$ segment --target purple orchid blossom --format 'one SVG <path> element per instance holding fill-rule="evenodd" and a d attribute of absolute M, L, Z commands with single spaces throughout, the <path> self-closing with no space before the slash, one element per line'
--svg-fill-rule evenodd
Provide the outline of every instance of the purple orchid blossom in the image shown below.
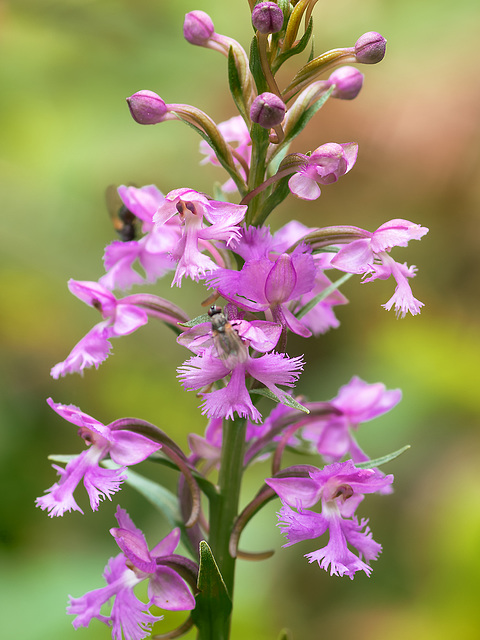
<path fill-rule="evenodd" d="M 369 384 L 355 375 L 347 384 L 341 387 L 338 394 L 330 403 L 338 412 L 310 420 L 306 419 L 306 424 L 302 430 L 302 437 L 314 443 L 319 453 L 329 462 L 336 462 L 348 454 L 357 462 L 368 461 L 369 457 L 360 449 L 352 433 L 358 429 L 359 425 L 386 413 L 399 403 L 402 397 L 401 389 L 387 390 L 384 384 L 380 383 Z M 306 403 L 307 407 L 312 408 L 315 403 Z"/>
<path fill-rule="evenodd" d="M 161 232 L 154 226 L 153 217 L 156 212 L 165 199 L 162 193 L 153 185 L 149 185 L 139 188 L 122 186 L 118 187 L 118 193 L 126 208 L 142 222 L 142 231 L 146 234 L 139 240 L 132 240 L 127 242 L 115 241 L 106 247 L 104 257 L 104 263 L 106 274 L 99 280 L 100 284 L 111 290 L 117 289 L 126 290 L 135 284 L 140 284 L 146 281 L 152 283 L 169 271 L 175 269 L 175 263 L 169 254 L 177 244 L 181 236 L 181 227 L 178 218 L 170 219 L 163 227 Z M 138 260 L 145 273 L 145 279 L 132 266 Z"/>
<path fill-rule="evenodd" d="M 335 182 L 352 168 L 356 161 L 358 150 L 358 143 L 328 143 L 319 147 L 309 156 L 304 156 L 305 162 L 293 176 L 289 179 L 288 184 L 291 192 L 300 199 L 309 200 L 316 200 L 321 194 L 319 184 L 324 185 Z"/>
<path fill-rule="evenodd" d="M 179 342 L 200 353 L 189 359 L 177 369 L 180 378 L 185 389 L 201 389 L 230 376 L 228 383 L 222 388 L 200 394 L 204 399 L 201 411 L 210 418 L 224 417 L 232 420 L 235 412 L 241 416 L 248 417 L 254 422 L 261 421 L 261 415 L 252 402 L 244 380 L 248 375 L 261 382 L 273 393 L 281 399 L 287 394 L 276 385 L 292 387 L 299 376 L 298 371 L 304 367 L 302 357 L 290 358 L 285 354 L 272 352 L 280 334 L 280 327 L 269 322 L 258 321 L 250 323 L 243 321 L 234 321 L 240 324 L 237 337 L 242 341 L 242 346 L 237 354 L 231 354 L 227 357 L 221 357 L 214 344 L 209 348 L 209 341 L 214 342 L 210 330 L 199 339 L 199 332 L 206 331 L 207 323 L 199 329 L 190 330 L 178 338 Z M 248 350 L 249 345 L 259 352 L 271 351 L 260 357 L 251 357 Z"/>
<path fill-rule="evenodd" d="M 96 282 L 76 281 L 71 279 L 68 284 L 70 290 L 74 295 L 102 313 L 104 321 L 96 325 L 73 349 L 66 360 L 54 366 L 51 371 L 52 377 L 56 379 L 61 376 L 74 372 L 82 372 L 84 368 L 91 366 L 98 367 L 109 355 L 111 348 L 110 338 L 128 335 L 148 322 L 148 316 L 146 311 L 129 302 L 127 298 L 118 300 L 107 288 Z"/>
<path fill-rule="evenodd" d="M 278 494 L 284 504 L 279 513 L 279 525 L 288 541 L 284 546 L 289 546 L 298 542 L 319 537 L 328 530 L 330 537 L 327 546 L 305 556 L 312 562 L 317 561 L 320 567 L 326 570 L 330 567 L 330 575 L 348 575 L 352 580 L 355 572 L 362 570 L 369 576 L 372 570 L 368 563 L 377 558 L 381 550 L 381 545 L 374 541 L 366 519 L 359 520 L 354 516 L 355 511 L 365 494 L 384 491 L 393 481 L 393 475 L 383 476 L 373 469 L 357 469 L 351 460 L 326 466 L 323 470 L 311 472 L 309 478 L 288 477 L 266 479 L 266 483 Z M 320 514 L 307 509 L 321 500 L 322 511 Z M 348 548 L 347 543 L 358 550 L 358 557 Z"/>
<path fill-rule="evenodd" d="M 353 241 L 341 248 L 331 261 L 332 267 L 350 273 L 364 274 L 363 282 L 370 282 L 378 278 L 384 280 L 393 275 L 397 285 L 394 294 L 389 301 L 382 306 L 389 311 L 395 305 L 397 317 L 404 317 L 408 311 L 414 316 L 419 313 L 423 303 L 414 298 L 407 278 L 415 277 L 416 267 L 398 263 L 389 254 L 390 250 L 395 246 L 407 247 L 409 241 L 414 239 L 419 240 L 427 233 L 429 229 L 402 219 L 394 219 L 382 225 L 373 233 L 359 228 L 353 228 L 363 237 Z"/>
<path fill-rule="evenodd" d="M 195 600 L 186 583 L 174 569 L 156 562 L 161 559 L 172 555 L 177 547 L 181 532 L 177 527 L 150 551 L 143 534 L 135 525 L 125 510 L 117 506 L 116 517 L 119 527 L 110 530 L 122 552 L 115 557 L 110 559 L 105 569 L 104 576 L 107 586 L 88 592 L 80 598 L 70 598 L 67 613 L 76 616 L 72 623 L 75 628 L 87 627 L 94 617 L 112 627 L 112 640 L 141 640 L 150 634 L 152 625 L 164 617 L 151 615 L 148 611 L 152 604 L 163 609 L 177 611 L 192 610 L 195 606 Z M 134 586 L 148 579 L 148 603 L 141 602 L 134 594 Z M 106 616 L 101 613 L 101 608 L 111 597 L 115 598 L 110 615 Z"/>
<path fill-rule="evenodd" d="M 239 229 L 237 225 L 243 220 L 247 209 L 247 205 L 237 205 L 226 202 L 210 200 L 205 196 L 191 189 L 183 188 L 172 191 L 168 194 L 154 216 L 154 221 L 157 228 L 162 228 L 173 216 L 178 215 L 183 232 L 181 237 L 171 252 L 172 258 L 178 263 L 172 285 L 180 286 L 182 278 L 186 276 L 196 280 L 204 277 L 205 273 L 215 270 L 218 265 L 210 258 L 201 253 L 199 245 L 207 249 L 215 255 L 215 249 L 211 241 L 224 241 L 227 246 L 235 239 L 239 237 Z M 204 218 L 209 222 L 210 226 L 204 226 Z"/>
<path fill-rule="evenodd" d="M 64 469 L 56 465 L 52 465 L 60 476 L 60 480 L 47 490 L 44 496 L 37 498 L 36 503 L 42 510 L 47 509 L 50 516 L 61 516 L 67 511 L 73 510 L 83 512 L 74 499 L 73 494 L 78 485 L 82 480 L 89 496 L 91 508 L 96 511 L 100 503 L 105 497 L 111 500 L 111 496 L 119 490 L 121 483 L 126 479 L 124 467 L 141 462 L 154 452 L 160 449 L 161 445 L 152 441 L 145 436 L 125 430 L 113 430 L 72 405 L 65 405 L 53 402 L 50 397 L 47 402 L 51 408 L 67 421 L 79 427 L 79 435 L 87 442 L 88 448 L 68 463 Z M 99 466 L 100 461 L 108 456 L 121 467 L 117 469 L 107 469 Z"/>
<path fill-rule="evenodd" d="M 272 259 L 265 257 L 246 261 L 241 271 L 236 271 L 225 269 L 219 269 L 212 275 L 206 278 L 207 285 L 211 288 L 216 288 L 224 298 L 249 311 L 256 312 L 264 312 L 267 319 L 289 328 L 293 332 L 308 338 L 312 332 L 300 321 L 291 312 L 287 303 L 298 298 L 304 294 L 311 292 L 315 285 L 316 268 L 314 259 L 305 246 L 301 245 L 290 254 L 284 253 Z"/>

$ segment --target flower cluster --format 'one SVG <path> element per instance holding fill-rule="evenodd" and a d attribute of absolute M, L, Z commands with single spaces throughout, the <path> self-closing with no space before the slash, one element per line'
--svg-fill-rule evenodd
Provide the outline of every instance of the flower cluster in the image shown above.
<path fill-rule="evenodd" d="M 88 448 L 77 456 L 57 456 L 59 479 L 36 503 L 54 517 L 75 510 L 83 513 L 72 494 L 83 480 L 93 512 L 127 482 L 140 490 L 175 527 L 152 551 L 124 509 L 116 508 L 118 527 L 110 530 L 122 553 L 109 560 L 104 575 L 106 586 L 69 601 L 68 613 L 75 615 L 74 627 L 87 626 L 94 617 L 112 627 L 113 640 L 142 640 L 161 617 L 150 612 L 151 607 L 192 612 L 182 626 L 164 636 L 179 637 L 195 624 L 203 637 L 228 636 L 231 598 L 238 539 L 247 521 L 273 496 L 281 498 L 280 526 L 290 545 L 330 533 L 327 545 L 306 557 L 334 575 L 353 577 L 357 571 L 371 572 L 369 562 L 377 558 L 382 548 L 372 537 L 367 519 L 355 515 L 366 493 L 389 494 L 393 479 L 377 468 L 397 454 L 371 461 L 355 439 L 360 425 L 389 411 L 402 399 L 400 390 L 387 390 L 382 383 L 370 384 L 355 376 L 329 401 L 304 398 L 294 390 L 307 359 L 289 352 L 289 336 L 318 337 L 339 326 L 336 307 L 349 303 L 339 287 L 353 274 L 363 275 L 363 282 L 394 277 L 395 294 L 383 306 L 401 316 L 418 314 L 423 304 L 413 296 L 409 283 L 417 268 L 396 262 L 390 252 L 424 236 L 428 230 L 418 224 L 395 218 L 372 232 L 355 226 L 310 227 L 294 219 L 279 228 L 266 225 L 271 212 L 290 196 L 296 197 L 296 210 L 320 197 L 323 187 L 337 182 L 356 167 L 358 143 L 323 141 L 312 149 L 292 150 L 292 144 L 328 99 L 354 100 L 364 85 L 364 76 L 354 65 L 379 63 L 385 54 L 386 39 L 374 31 L 361 35 L 352 46 L 326 51 L 302 64 L 283 88 L 276 80 L 278 69 L 305 50 L 312 35 L 312 2 L 250 2 L 255 33 L 249 55 L 235 39 L 217 33 L 209 15 L 195 10 L 185 16 L 184 35 L 187 42 L 219 53 L 227 59 L 229 84 L 238 114 L 219 124 L 194 105 L 166 102 L 152 90 L 140 90 L 126 100 L 133 119 L 142 126 L 174 121 L 186 123 L 200 134 L 201 163 L 224 169 L 227 178 L 213 196 L 184 186 L 164 194 L 155 186 L 118 186 L 115 218 L 120 237 L 104 249 L 104 273 L 97 282 L 69 280 L 71 293 L 101 314 L 101 318 L 64 360 L 51 369 L 54 378 L 101 365 L 112 351 L 111 339 L 129 335 L 154 318 L 170 326 L 189 355 L 176 371 L 183 389 L 197 391 L 208 428 L 190 433 L 186 453 L 170 434 L 139 418 L 120 418 L 105 426 L 76 407 L 47 401 L 55 412 L 77 427 Z M 193 314 L 152 293 L 124 293 L 139 285 L 152 285 L 166 276 L 174 294 L 188 278 L 203 287 Z M 178 498 L 161 486 L 127 469 L 150 458 L 179 471 Z M 271 458 L 271 470 L 256 497 L 239 513 L 238 504 L 242 475 L 253 461 L 262 463 Z M 314 456 L 315 465 L 302 464 L 281 468 L 285 448 Z M 148 580 L 148 603 L 141 602 L 133 592 L 137 584 Z M 109 616 L 100 610 L 111 597 L 115 599 Z M 185 555 L 174 553 L 181 537 Z M 212 481 L 209 473 L 218 469 L 218 480 Z M 321 512 L 310 510 L 319 502 Z"/>

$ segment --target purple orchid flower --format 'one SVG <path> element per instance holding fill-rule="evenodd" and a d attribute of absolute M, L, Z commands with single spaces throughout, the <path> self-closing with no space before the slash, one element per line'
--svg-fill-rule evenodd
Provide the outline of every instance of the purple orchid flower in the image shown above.
<path fill-rule="evenodd" d="M 198 333 L 207 329 L 206 322 L 204 328 L 190 330 L 177 339 L 199 354 L 189 359 L 177 369 L 180 378 L 185 389 L 200 389 L 230 376 L 228 383 L 222 388 L 201 395 L 205 398 L 202 407 L 202 413 L 211 418 L 225 417 L 232 420 L 234 412 L 255 422 L 261 420 L 261 415 L 252 402 L 244 380 L 249 375 L 262 383 L 281 400 L 287 394 L 276 385 L 293 387 L 299 375 L 298 371 L 304 367 L 302 357 L 290 358 L 285 354 L 271 352 L 257 358 L 251 357 L 248 348 L 250 344 L 258 352 L 270 351 L 275 346 L 280 334 L 280 327 L 271 323 L 237 321 L 243 323 L 239 326 L 237 338 L 240 342 L 238 351 L 230 353 L 227 358 L 219 352 L 214 344 L 211 330 L 204 334 L 203 339 L 199 337 Z"/>
<path fill-rule="evenodd" d="M 236 271 L 225 269 L 219 269 L 212 275 L 206 278 L 207 285 L 211 288 L 216 288 L 223 297 L 244 309 L 254 312 L 264 312 L 267 319 L 289 328 L 293 332 L 308 338 L 312 332 L 292 314 L 289 308 L 288 302 L 299 298 L 304 294 L 311 292 L 315 285 L 316 268 L 314 259 L 305 246 L 300 245 L 290 254 L 284 253 L 280 255 L 260 258 L 246 261 L 241 271 Z"/>
<path fill-rule="evenodd" d="M 369 460 L 368 456 L 361 450 L 352 434 L 352 430 L 356 431 L 361 423 L 366 422 L 386 413 L 399 403 L 402 397 L 401 389 L 387 390 L 384 384 L 380 383 L 369 384 L 355 375 L 347 384 L 341 387 L 338 394 L 330 403 L 339 412 L 323 416 L 307 422 L 302 431 L 302 437 L 314 443 L 319 453 L 329 462 L 338 461 L 346 455 L 350 454 L 355 463 Z M 307 407 L 313 407 L 315 403 L 307 403 Z"/>
<path fill-rule="evenodd" d="M 395 305 L 397 317 L 404 317 L 408 311 L 413 315 L 417 315 L 425 304 L 414 298 L 407 278 L 415 277 L 416 267 L 398 263 L 388 254 L 394 246 L 407 246 L 409 241 L 414 239 L 418 240 L 427 233 L 429 229 L 402 219 L 394 219 L 382 225 L 374 232 L 369 232 L 355 227 L 354 229 L 361 234 L 361 238 L 353 241 L 341 248 L 331 261 L 332 266 L 342 271 L 350 273 L 364 274 L 363 282 L 370 282 L 378 278 L 384 280 L 393 275 L 397 285 L 394 294 L 389 301 L 382 306 L 389 311 Z"/>
<path fill-rule="evenodd" d="M 319 184 L 324 185 L 335 182 L 352 168 L 356 161 L 358 150 L 358 143 L 328 143 L 319 147 L 309 156 L 304 156 L 305 162 L 289 180 L 288 184 L 291 192 L 296 196 L 305 200 L 316 200 L 321 194 Z"/>
<path fill-rule="evenodd" d="M 56 379 L 61 376 L 74 372 L 82 372 L 84 368 L 91 366 L 98 367 L 109 355 L 111 348 L 110 338 L 127 335 L 147 323 L 148 316 L 146 311 L 129 302 L 128 297 L 124 299 L 116 299 L 112 292 L 97 282 L 77 281 L 71 279 L 68 284 L 70 290 L 74 295 L 102 313 L 104 321 L 96 325 L 73 349 L 66 360 L 54 366 L 51 371 L 52 377 Z"/>
<path fill-rule="evenodd" d="M 118 491 L 122 482 L 126 479 L 125 466 L 137 464 L 159 449 L 161 445 L 152 441 L 145 436 L 125 430 L 113 430 L 72 405 L 65 405 L 53 402 L 50 397 L 47 402 L 51 408 L 67 421 L 79 427 L 79 435 L 87 442 L 88 448 L 68 463 L 64 469 L 56 465 L 52 465 L 60 476 L 60 480 L 47 490 L 45 495 L 36 499 L 36 505 L 43 510 L 47 509 L 50 516 L 61 516 L 67 511 L 74 510 L 83 513 L 72 495 L 82 479 L 89 496 L 91 508 L 96 511 L 100 503 L 105 497 L 111 500 L 111 495 Z M 107 469 L 99 466 L 100 461 L 108 456 L 121 467 L 117 469 Z"/>
<path fill-rule="evenodd" d="M 111 290 L 118 289 L 125 290 L 136 284 L 140 284 L 146 281 L 152 283 L 169 271 L 175 269 L 175 264 L 170 255 L 171 251 L 177 244 L 181 236 L 181 228 L 178 218 L 174 218 L 166 223 L 160 232 L 154 225 L 153 217 L 157 210 L 164 201 L 164 195 L 153 185 L 149 185 L 139 188 L 122 186 L 118 187 L 118 193 L 126 208 L 142 222 L 142 231 L 146 234 L 139 240 L 132 240 L 127 242 L 115 241 L 106 247 L 104 258 L 104 265 L 107 273 L 99 280 L 100 284 Z M 137 260 L 145 272 L 146 278 L 142 277 L 132 266 Z"/>
<path fill-rule="evenodd" d="M 328 530 L 330 537 L 327 546 L 305 556 L 312 562 L 317 561 L 320 567 L 326 570 L 330 567 L 330 575 L 348 575 L 352 580 L 356 571 L 362 570 L 369 576 L 371 572 L 370 561 L 376 559 L 381 550 L 381 545 L 374 541 L 366 519 L 359 520 L 354 516 L 355 510 L 366 494 L 385 490 L 393 481 L 393 475 L 383 476 L 373 469 L 357 469 L 351 460 L 326 466 L 323 470 L 311 472 L 309 478 L 290 477 L 266 479 L 266 483 L 277 493 L 284 504 L 279 513 L 279 525 L 288 541 L 284 546 L 289 546 L 298 542 L 319 537 Z M 320 499 L 322 509 L 321 514 L 305 509 L 316 504 Z M 348 544 L 357 549 L 359 557 L 348 548 Z"/>
<path fill-rule="evenodd" d="M 119 527 L 110 530 L 122 552 L 115 557 L 110 559 L 105 569 L 104 576 L 107 586 L 88 592 L 80 598 L 70 598 L 67 613 L 76 616 L 72 623 L 75 628 L 87 627 L 92 619 L 96 618 L 112 627 L 112 640 L 141 640 L 150 634 L 152 625 L 164 617 L 151 615 L 148 611 L 152 604 L 163 609 L 176 611 L 191 610 L 195 607 L 195 600 L 186 583 L 174 569 L 156 562 L 161 559 L 172 555 L 177 547 L 181 532 L 177 527 L 149 552 L 143 533 L 134 524 L 125 510 L 117 507 L 116 516 Z M 145 604 L 134 595 L 134 586 L 148 579 L 148 592 L 149 602 Z M 110 615 L 106 616 L 101 613 L 101 606 L 113 597 L 115 598 Z"/>
<path fill-rule="evenodd" d="M 235 239 L 239 237 L 239 229 L 237 225 L 243 220 L 247 209 L 247 205 L 238 205 L 225 202 L 210 200 L 204 195 L 186 187 L 169 193 L 158 209 L 154 217 L 154 221 L 157 228 L 163 228 L 170 219 L 177 214 L 183 229 L 183 233 L 180 239 L 172 249 L 171 256 L 178 263 L 172 285 L 180 286 L 182 278 L 186 276 L 196 280 L 204 277 L 205 273 L 215 270 L 218 265 L 210 258 L 201 253 L 199 246 L 206 248 L 217 257 L 215 248 L 211 241 L 224 241 L 227 246 Z M 210 226 L 204 226 L 204 218 L 209 222 Z"/>

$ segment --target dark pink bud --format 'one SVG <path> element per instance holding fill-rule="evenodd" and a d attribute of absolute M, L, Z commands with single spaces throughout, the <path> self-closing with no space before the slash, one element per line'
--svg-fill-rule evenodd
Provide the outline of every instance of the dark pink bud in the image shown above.
<path fill-rule="evenodd" d="M 386 47 L 386 39 L 380 34 L 376 32 L 367 32 L 361 36 L 357 41 L 354 48 L 357 62 L 367 64 L 374 64 L 379 62 L 384 58 Z"/>
<path fill-rule="evenodd" d="M 252 104 L 250 112 L 250 116 L 253 122 L 258 124 L 264 128 L 269 129 L 278 125 L 282 122 L 285 115 L 286 107 L 282 100 L 276 95 L 272 93 L 266 92 L 256 97 Z"/>
<path fill-rule="evenodd" d="M 205 46 L 205 45 L 214 33 L 214 25 L 209 15 L 203 11 L 199 10 L 195 10 L 186 14 L 183 29 L 183 33 L 185 38 L 189 43 L 200 46 Z"/>
<path fill-rule="evenodd" d="M 161 123 L 168 112 L 167 104 L 155 93 L 148 90 L 142 90 L 134 94 L 126 99 L 132 116 L 137 123 L 145 125 Z"/>
<path fill-rule="evenodd" d="M 358 94 L 362 88 L 364 75 L 354 67 L 348 66 L 344 66 L 334 71 L 329 77 L 328 82 L 336 85 L 331 97 L 339 99 L 350 100 L 354 99 Z"/>
<path fill-rule="evenodd" d="M 252 12 L 252 24 L 260 33 L 265 34 L 275 33 L 281 30 L 283 25 L 284 19 L 283 13 L 279 6 L 273 2 L 261 2 L 255 6 Z"/>

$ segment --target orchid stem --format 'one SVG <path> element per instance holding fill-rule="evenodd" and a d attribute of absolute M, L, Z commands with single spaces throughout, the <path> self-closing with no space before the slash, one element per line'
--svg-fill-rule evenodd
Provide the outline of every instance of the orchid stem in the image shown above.
<path fill-rule="evenodd" d="M 221 461 L 218 483 L 218 496 L 210 503 L 210 536 L 209 543 L 230 597 L 233 598 L 233 593 L 236 558 L 231 556 L 229 550 L 229 543 L 234 524 L 237 517 L 242 476 L 245 445 L 246 421 L 243 417 L 233 420 L 224 420 Z"/>

